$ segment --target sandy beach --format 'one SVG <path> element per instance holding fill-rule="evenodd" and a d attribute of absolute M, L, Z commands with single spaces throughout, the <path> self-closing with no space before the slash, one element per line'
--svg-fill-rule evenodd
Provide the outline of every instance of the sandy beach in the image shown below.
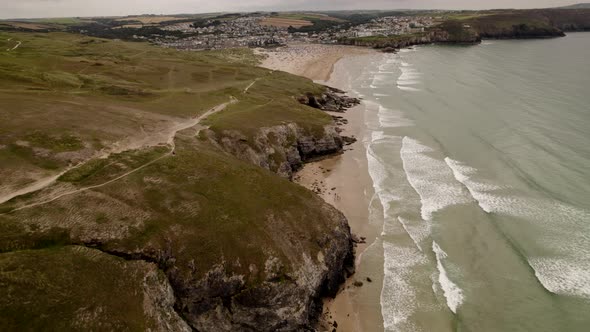
<path fill-rule="evenodd" d="M 332 115 L 343 116 L 347 122 L 343 127 L 343 135 L 355 137 L 358 141 L 346 147 L 344 154 L 307 164 L 296 174 L 294 181 L 316 192 L 326 201 L 344 213 L 348 220 L 352 231 L 361 241 L 356 246 L 356 272 L 345 284 L 335 299 L 327 299 L 324 304 L 324 310 L 320 327 L 321 331 L 367 331 L 382 330 L 382 320 L 379 301 L 382 282 L 382 263 L 372 264 L 370 268 L 363 268 L 363 253 L 375 243 L 381 231 L 380 225 L 369 222 L 369 210 L 374 193 L 370 176 L 367 169 L 368 165 L 363 139 L 366 134 L 364 115 L 365 106 L 362 104 L 343 113 L 336 113 Z M 345 78 L 337 72 L 332 75 L 336 63 L 345 57 L 369 55 L 374 54 L 374 50 L 351 47 L 323 45 L 294 45 L 270 53 L 262 65 L 267 68 L 286 71 L 312 79 L 346 91 L 349 87 Z"/>
<path fill-rule="evenodd" d="M 373 52 L 371 49 L 350 46 L 332 45 L 308 44 L 294 44 L 274 49 L 257 49 L 256 52 L 265 56 L 261 66 L 266 68 L 288 72 L 297 75 L 309 78 L 315 81 L 328 81 L 334 69 L 334 65 L 345 56 L 350 56 L 366 54 Z"/>

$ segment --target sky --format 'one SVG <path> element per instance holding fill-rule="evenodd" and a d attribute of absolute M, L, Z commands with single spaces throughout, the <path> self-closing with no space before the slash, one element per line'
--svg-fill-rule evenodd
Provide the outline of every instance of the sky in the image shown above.
<path fill-rule="evenodd" d="M 535 8 L 554 7 L 576 3 L 576 0 L 359 0 L 234 0 L 69 0 L 0 0 L 0 18 L 72 17 L 77 16 L 120 16 L 136 14 L 162 14 L 185 13 L 197 13 L 229 11 L 288 10 L 321 10 L 338 9 L 342 10 L 359 9 L 481 9 L 504 8 Z"/>

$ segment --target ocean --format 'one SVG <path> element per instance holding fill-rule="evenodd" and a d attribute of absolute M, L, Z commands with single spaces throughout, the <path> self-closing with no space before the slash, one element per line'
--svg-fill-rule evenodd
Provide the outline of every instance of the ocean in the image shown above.
<path fill-rule="evenodd" d="M 375 193 L 370 208 L 370 222 L 383 230 L 377 240 L 363 255 L 364 264 L 380 264 L 370 268 L 382 270 L 382 287 L 379 300 L 383 322 L 373 325 L 388 331 L 590 331 L 590 33 L 573 33 L 564 38 L 514 41 L 487 41 L 475 46 L 421 46 L 403 50 L 399 53 L 347 58 L 338 63 L 338 70 L 344 71 L 349 91 L 364 99 L 366 128 L 363 140 Z"/>

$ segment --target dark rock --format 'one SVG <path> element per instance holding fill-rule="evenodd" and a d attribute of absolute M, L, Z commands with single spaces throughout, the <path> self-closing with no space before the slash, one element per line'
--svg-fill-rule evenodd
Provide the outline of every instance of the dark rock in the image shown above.
<path fill-rule="evenodd" d="M 359 281 L 355 281 L 353 284 L 353 286 L 357 287 L 361 287 L 363 286 L 363 282 Z"/>
<path fill-rule="evenodd" d="M 342 136 L 343 141 L 345 145 L 351 145 L 356 142 L 357 142 L 357 139 L 354 137 Z"/>
<path fill-rule="evenodd" d="M 327 111 L 334 112 L 343 112 L 350 108 L 360 104 L 360 99 L 345 96 L 343 91 L 335 88 L 330 87 L 326 87 L 326 92 L 320 96 L 316 96 L 312 94 L 308 94 L 297 98 L 300 103 L 307 105 L 311 107 Z"/>
<path fill-rule="evenodd" d="M 396 53 L 399 51 L 396 48 L 392 47 L 386 47 L 380 51 L 383 51 L 381 52 L 388 53 Z"/>
<path fill-rule="evenodd" d="M 372 279 L 369 277 L 368 278 L 367 276 L 366 281 L 370 283 L 372 282 Z"/>
<path fill-rule="evenodd" d="M 246 141 L 241 133 L 237 131 L 224 131 L 221 135 L 211 130 L 206 131 L 207 138 L 221 149 L 239 158 L 274 172 L 286 178 L 291 178 L 294 172 L 301 168 L 304 163 L 316 160 L 323 157 L 343 152 L 344 142 L 335 125 L 326 125 L 323 131 L 311 132 L 294 123 L 290 123 L 267 128 L 261 128 L 257 134 L 251 139 Z"/>

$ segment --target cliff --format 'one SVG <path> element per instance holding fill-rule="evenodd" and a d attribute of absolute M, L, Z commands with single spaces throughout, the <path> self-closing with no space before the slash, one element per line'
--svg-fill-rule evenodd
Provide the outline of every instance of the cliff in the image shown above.
<path fill-rule="evenodd" d="M 483 15 L 475 18 L 464 20 L 465 24 L 467 24 L 484 39 L 518 39 L 537 38 L 560 37 L 565 35 L 563 31 L 554 25 L 551 21 L 545 14 L 547 12 L 525 11 L 508 11 L 506 12 L 500 12 L 493 15 Z"/>
<path fill-rule="evenodd" d="M 224 131 L 218 134 L 208 130 L 207 137 L 221 149 L 239 158 L 276 173 L 283 177 L 291 178 L 294 172 L 301 168 L 304 163 L 315 158 L 342 152 L 343 140 L 337 132 L 335 125 L 328 125 L 313 132 L 307 131 L 294 122 L 261 129 L 255 134 L 252 140 L 248 140 L 240 131 Z"/>
<path fill-rule="evenodd" d="M 190 136 L 176 141 L 177 148 L 175 156 L 154 164 L 115 183 L 28 209 L 19 210 L 0 216 L 0 265 L 0 283 L 10 285 L 10 292 L 3 287 L 0 310 L 15 317 L 3 317 L 0 324 L 3 330 L 20 330 L 42 325 L 47 329 L 117 329 L 122 326 L 136 326 L 141 330 L 169 331 L 188 330 L 188 326 L 200 331 L 278 331 L 311 330 L 321 311 L 321 298 L 336 295 L 339 285 L 354 271 L 353 242 L 346 218 L 316 195 L 259 167 L 245 163 Z M 25 305 L 24 299 L 34 299 L 35 306 Z M 91 181 L 97 176 L 90 173 L 84 181 Z M 120 159 L 111 159 L 108 163 L 122 163 Z M 77 284 L 75 291 L 63 291 Z M 52 311 L 56 303 L 61 309 L 56 312 Z M 73 257 L 70 248 L 77 248 Z"/>
<path fill-rule="evenodd" d="M 481 39 L 479 35 L 470 30 L 451 31 L 438 28 L 427 32 L 415 34 L 384 37 L 374 37 L 352 38 L 341 39 L 340 43 L 347 45 L 370 47 L 378 49 L 398 49 L 415 45 L 429 44 L 433 43 L 454 44 L 472 44 L 481 42 Z"/>
<path fill-rule="evenodd" d="M 297 122 L 282 121 L 281 124 L 259 128 L 248 136 L 239 128 L 220 130 L 211 129 L 204 132 L 204 137 L 219 148 L 243 160 L 276 173 L 282 177 L 289 178 L 306 162 L 342 152 L 345 139 L 340 135 L 337 126 L 333 121 L 323 122 L 314 126 L 303 126 Z M 342 91 L 325 86 L 326 90 L 316 95 L 312 93 L 307 93 L 297 98 L 297 102 L 310 107 L 302 110 L 311 114 L 318 113 L 314 109 L 335 112 L 343 112 L 347 109 L 360 103 L 358 99 L 345 96 Z M 278 107 L 289 107 L 284 105 Z"/>
<path fill-rule="evenodd" d="M 483 39 L 519 39 L 540 38 L 563 37 L 567 31 L 590 31 L 590 9 L 579 9 L 543 9 L 521 10 L 498 10 L 471 12 L 460 15 L 450 15 L 450 18 L 432 27 L 425 32 L 405 35 L 364 37 L 358 38 L 344 38 L 338 41 L 342 44 L 369 47 L 391 51 L 408 46 L 433 43 L 448 44 L 473 44 L 478 43 Z"/>
<path fill-rule="evenodd" d="M 170 331 L 289 331 L 312 330 L 321 310 L 321 297 L 334 295 L 345 277 L 353 272 L 353 242 L 345 216 L 312 192 L 269 171 L 287 174 L 312 157 L 341 151 L 342 141 L 330 115 L 297 100 L 309 93 L 326 109 L 340 106 L 325 94 L 327 89 L 303 78 L 252 66 L 253 53 L 243 50 L 212 52 L 178 52 L 145 44 L 96 39 L 66 34 L 1 33 L 4 45 L 12 38 L 28 46 L 0 54 L 0 84 L 8 88 L 0 92 L 0 130 L 0 152 L 3 162 L 0 172 L 0 207 L 0 331 L 52 330 L 56 331 L 105 330 Z M 34 183 L 34 191 L 18 194 L 23 185 Z M 204 139 L 209 132 L 220 141 Z M 24 109 L 29 110 L 26 117 L 16 115 Z M 52 57 L 51 68 L 47 67 L 46 56 Z"/>

